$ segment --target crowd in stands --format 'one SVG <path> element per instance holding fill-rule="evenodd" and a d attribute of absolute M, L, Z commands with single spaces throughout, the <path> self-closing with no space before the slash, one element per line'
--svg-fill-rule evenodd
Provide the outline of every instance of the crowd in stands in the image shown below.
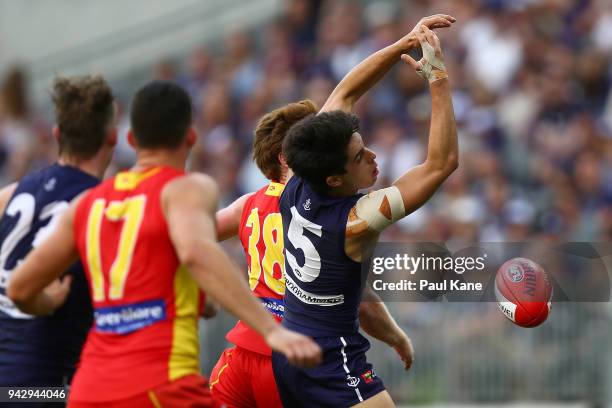
<path fill-rule="evenodd" d="M 370 54 L 396 40 L 409 31 L 420 17 L 442 11 L 459 19 L 453 28 L 439 32 L 454 91 L 454 105 L 460 140 L 460 168 L 428 204 L 387 233 L 387 238 L 438 241 L 453 239 L 490 242 L 532 239 L 558 241 L 609 240 L 612 236 L 612 95 L 610 91 L 612 44 L 612 3 L 604 0 L 502 0 L 381 2 L 288 0 L 281 15 L 263 29 L 247 32 L 230 27 L 220 46 L 205 44 L 191 52 L 184 61 L 163 59 L 151 70 L 154 77 L 174 80 L 186 87 L 194 100 L 195 121 L 200 137 L 190 168 L 211 173 L 221 185 L 225 204 L 244 193 L 258 189 L 265 181 L 251 161 L 250 150 L 254 126 L 263 114 L 288 102 L 309 98 L 321 106 L 335 85 L 350 69 Z M 380 169 L 379 184 L 384 185 L 424 158 L 428 134 L 429 98 L 426 83 L 399 61 L 397 67 L 357 104 L 363 138 L 376 153 Z M 0 110 L 0 181 L 5 184 L 52 160 L 56 152 L 49 125 L 28 109 L 23 72 L 14 69 L 2 82 Z M 133 157 L 125 140 L 120 141 L 113 169 L 129 166 Z M 122 133 L 127 129 L 127 118 L 124 114 Z"/>

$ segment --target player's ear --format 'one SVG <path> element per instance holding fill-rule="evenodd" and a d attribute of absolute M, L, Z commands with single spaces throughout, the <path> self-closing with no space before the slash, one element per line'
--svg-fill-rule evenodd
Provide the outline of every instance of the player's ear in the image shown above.
<path fill-rule="evenodd" d="M 116 146 L 118 138 L 118 129 L 115 127 L 112 128 L 112 129 L 108 131 L 107 136 L 107 141 L 110 146 Z"/>
<path fill-rule="evenodd" d="M 197 139 L 197 134 L 194 128 L 192 127 L 191 126 L 188 130 L 185 140 L 189 148 L 190 148 L 196 143 Z"/>
<path fill-rule="evenodd" d="M 285 156 L 281 151 L 278 155 L 278 160 L 281 165 L 281 166 L 289 168 L 288 167 Z"/>
<path fill-rule="evenodd" d="M 335 176 L 328 176 L 326 179 L 326 184 L 331 187 L 334 188 L 341 186 L 343 183 L 343 181 L 341 177 L 339 176 L 333 175 Z"/>
<path fill-rule="evenodd" d="M 60 133 L 58 125 L 54 125 L 52 129 L 52 134 L 55 140 L 59 143 L 60 139 Z"/>
<path fill-rule="evenodd" d="M 136 148 L 136 144 L 135 137 L 132 130 L 130 128 L 127 133 L 127 138 L 128 142 L 131 147 Z"/>

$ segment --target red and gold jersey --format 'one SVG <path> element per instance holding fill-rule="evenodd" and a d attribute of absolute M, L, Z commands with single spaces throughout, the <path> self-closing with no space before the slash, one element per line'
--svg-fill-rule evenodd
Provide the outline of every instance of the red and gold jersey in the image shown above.
<path fill-rule="evenodd" d="M 181 267 L 171 240 L 161 206 L 161 192 L 165 184 L 186 173 L 168 167 L 155 167 L 143 172 L 123 172 L 92 190 L 82 199 L 76 210 L 74 225 L 74 236 L 87 275 L 95 316 L 94 324 L 89 333 L 71 389 L 71 399 L 75 401 L 108 401 L 128 397 L 189 374 L 199 373 L 198 319 L 203 303 L 203 297 L 196 283 L 185 269 Z"/>
<path fill-rule="evenodd" d="M 239 230 L 239 236 L 245 252 L 248 268 L 249 285 L 254 295 L 260 299 L 262 303 L 279 321 L 282 317 L 284 310 L 283 296 L 285 288 L 282 220 L 279 210 L 279 199 L 285 185 L 279 183 L 272 182 L 248 198 L 243 208 Z M 271 351 L 260 335 L 240 321 L 236 325 L 226 336 L 229 341 L 245 349 L 270 356 Z"/>

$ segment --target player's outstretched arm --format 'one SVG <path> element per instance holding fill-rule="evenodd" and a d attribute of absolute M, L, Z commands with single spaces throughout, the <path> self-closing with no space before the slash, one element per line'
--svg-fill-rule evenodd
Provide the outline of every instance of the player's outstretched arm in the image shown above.
<path fill-rule="evenodd" d="M 74 200 L 70 206 L 62 216 L 56 227 L 47 239 L 39 246 L 33 249 L 24 260 L 12 273 L 7 290 L 7 295 L 16 305 L 23 312 L 34 315 L 45 315 L 50 314 L 63 304 L 70 290 L 71 277 L 67 276 L 60 280 L 59 279 L 70 266 L 78 260 L 78 254 L 73 234 L 73 223 L 76 206 L 79 200 Z"/>
<path fill-rule="evenodd" d="M 262 335 L 270 347 L 274 350 L 283 353 L 292 364 L 308 367 L 318 364 L 321 358 L 321 351 L 317 344 L 308 337 L 289 331 L 280 326 L 251 294 L 246 284 L 228 257 L 216 241 L 216 233 L 214 219 L 217 203 L 217 187 L 213 180 L 201 174 L 191 174 L 168 183 L 162 193 L 162 203 L 171 238 L 180 261 L 190 272 L 201 288 L 225 309 L 246 323 Z"/>
<path fill-rule="evenodd" d="M 428 79 L 432 98 L 432 110 L 427 157 L 425 162 L 409 170 L 389 187 L 369 193 L 358 200 L 347 221 L 345 250 L 348 256 L 357 261 L 361 261 L 361 247 L 364 242 L 374 237 L 388 226 L 414 211 L 424 204 L 444 181 L 458 166 L 458 154 L 457 133 L 452 105 L 450 87 L 444 64 L 440 43 L 436 35 L 424 25 L 415 34 L 421 45 L 424 56 L 418 63 L 405 53 L 401 58 L 416 69 L 419 74 Z"/>
<path fill-rule="evenodd" d="M 247 193 L 234 201 L 232 204 L 216 212 L 216 228 L 218 241 L 223 241 L 237 235 L 239 231 L 239 227 L 243 210 L 245 203 L 253 193 Z"/>
<path fill-rule="evenodd" d="M 415 32 L 423 50 L 423 58 L 417 62 L 406 54 L 402 55 L 402 59 L 413 67 L 419 74 L 427 79 L 429 83 L 432 101 L 432 110 L 427 155 L 425 162 L 411 169 L 396 180 L 393 184 L 401 194 L 405 209 L 405 214 L 409 214 L 424 204 L 444 181 L 458 166 L 458 152 L 457 133 L 451 97 L 451 90 L 443 59 L 440 42 L 436 34 L 423 25 L 420 31 Z"/>
<path fill-rule="evenodd" d="M 415 34 L 423 25 L 432 29 L 448 27 L 457 20 L 453 16 L 442 14 L 436 14 L 421 19 L 412 31 L 393 44 L 378 51 L 367 58 L 349 72 L 336 87 L 325 103 L 320 112 L 336 110 L 342 110 L 348 112 L 352 111 L 354 105 L 360 97 L 376 84 L 391 68 L 399 60 L 401 55 L 419 46 L 419 42 Z"/>
<path fill-rule="evenodd" d="M 406 370 L 410 369 L 414 356 L 414 350 L 410 339 L 405 333 L 397 324 L 380 298 L 371 288 L 366 287 L 363 294 L 362 301 L 359 307 L 359 313 L 360 327 L 369 335 L 387 344 L 395 349 L 403 362 Z"/>

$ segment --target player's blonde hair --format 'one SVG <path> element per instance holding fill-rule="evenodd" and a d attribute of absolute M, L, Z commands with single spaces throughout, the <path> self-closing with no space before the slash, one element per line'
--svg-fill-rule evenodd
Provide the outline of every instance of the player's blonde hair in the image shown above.
<path fill-rule="evenodd" d="M 282 168 L 280 163 L 278 157 L 282 150 L 283 141 L 289 129 L 296 123 L 307 116 L 316 114 L 318 109 L 313 101 L 309 100 L 303 100 L 296 103 L 290 103 L 263 116 L 256 126 L 253 146 L 253 157 L 258 167 L 267 178 L 273 181 L 280 181 L 282 174 Z"/>

